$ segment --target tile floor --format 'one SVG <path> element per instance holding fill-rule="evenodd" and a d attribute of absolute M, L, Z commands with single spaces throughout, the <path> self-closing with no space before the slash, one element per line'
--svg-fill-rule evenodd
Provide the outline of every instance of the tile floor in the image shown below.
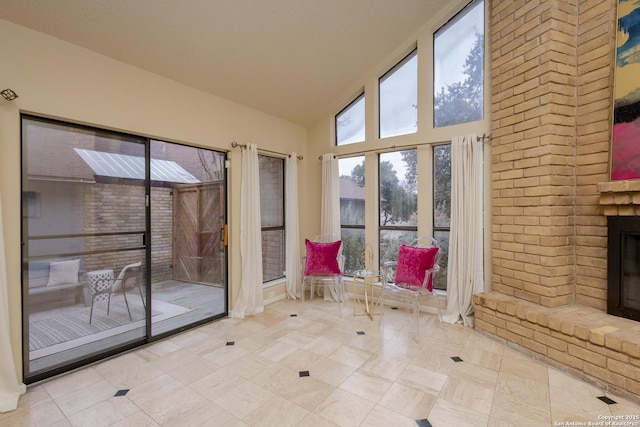
<path fill-rule="evenodd" d="M 264 314 L 243 320 L 224 319 L 64 376 L 31 387 L 20 400 L 18 410 L 0 415 L 0 426 L 233 426 L 516 426 L 599 425 L 587 423 L 607 422 L 604 417 L 640 415 L 640 406 L 533 360 L 468 328 L 439 323 L 435 315 L 421 314 L 420 344 L 413 340 L 410 312 L 387 308 L 383 321 L 354 316 L 351 302 L 343 304 L 341 316 L 339 304 L 317 300 L 309 302 L 283 301 L 267 306 Z M 598 397 L 608 397 L 617 403 L 607 404 Z"/>

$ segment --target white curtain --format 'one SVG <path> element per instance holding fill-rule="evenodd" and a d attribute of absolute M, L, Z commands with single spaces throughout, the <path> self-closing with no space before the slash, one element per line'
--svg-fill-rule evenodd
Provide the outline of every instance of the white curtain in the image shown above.
<path fill-rule="evenodd" d="M 286 160 L 285 183 L 285 198 L 286 202 L 285 211 L 286 260 L 286 293 L 288 298 L 295 299 L 300 297 L 301 272 L 300 269 L 300 249 L 298 207 L 298 196 L 297 155 L 294 151 Z"/>
<path fill-rule="evenodd" d="M 259 173 L 259 164 L 257 148 L 256 144 L 248 144 L 242 152 L 241 211 L 240 236 L 241 264 L 241 289 L 232 311 L 232 318 L 243 318 L 247 315 L 259 314 L 264 311 L 261 230 L 260 192 Z"/>
<path fill-rule="evenodd" d="M 321 234 L 327 236 L 340 236 L 340 213 L 339 174 L 338 161 L 332 153 L 323 155 L 322 160 L 322 192 L 321 215 Z"/>
<path fill-rule="evenodd" d="M 10 336 L 9 312 L 5 254 L 3 225 L 2 216 L 2 207 L 0 201 L 0 412 L 4 412 L 16 410 L 19 396 L 27 391 L 25 385 L 19 382 L 16 375 L 11 343 Z"/>
<path fill-rule="evenodd" d="M 447 285 L 447 308 L 442 320 L 450 323 L 461 323 L 470 327 L 474 326 L 472 294 L 484 291 L 483 255 L 483 143 L 473 134 L 465 136 L 453 138 L 451 150 L 451 225 Z"/>

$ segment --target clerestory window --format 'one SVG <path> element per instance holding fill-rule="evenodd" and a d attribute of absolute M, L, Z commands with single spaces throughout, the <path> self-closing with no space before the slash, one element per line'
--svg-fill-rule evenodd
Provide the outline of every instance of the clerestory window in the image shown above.
<path fill-rule="evenodd" d="M 364 92 L 360 95 L 336 115 L 335 118 L 336 145 L 344 145 L 365 141 L 365 97 Z"/>
<path fill-rule="evenodd" d="M 434 128 L 442 127 L 476 121 L 483 120 L 484 92 L 484 0 L 474 0 L 434 34 L 434 96 L 433 100 L 434 118 Z"/>

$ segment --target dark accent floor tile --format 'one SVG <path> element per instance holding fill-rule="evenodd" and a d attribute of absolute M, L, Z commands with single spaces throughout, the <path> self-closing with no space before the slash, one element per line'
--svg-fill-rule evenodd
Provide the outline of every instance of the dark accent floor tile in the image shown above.
<path fill-rule="evenodd" d="M 617 402 L 613 400 L 606 396 L 598 396 L 600 397 L 596 397 L 605 403 L 609 405 L 614 404 L 618 403 Z"/>
<path fill-rule="evenodd" d="M 310 376 L 309 371 L 299 371 L 299 377 L 308 377 Z"/>
<path fill-rule="evenodd" d="M 464 360 L 460 358 L 461 357 L 455 356 L 450 358 L 455 362 L 461 362 Z"/>
<path fill-rule="evenodd" d="M 426 419 L 422 419 L 420 420 L 416 420 L 417 425 L 420 427 L 432 427 L 431 423 Z"/>
<path fill-rule="evenodd" d="M 357 331 L 356 334 L 359 335 L 365 335 L 365 332 L 363 331 Z"/>
<path fill-rule="evenodd" d="M 236 343 L 233 341 L 229 341 L 225 344 L 228 346 L 232 346 Z"/>
<path fill-rule="evenodd" d="M 128 393 L 129 389 L 121 389 L 123 390 L 118 390 L 114 396 L 115 397 L 125 396 Z"/>

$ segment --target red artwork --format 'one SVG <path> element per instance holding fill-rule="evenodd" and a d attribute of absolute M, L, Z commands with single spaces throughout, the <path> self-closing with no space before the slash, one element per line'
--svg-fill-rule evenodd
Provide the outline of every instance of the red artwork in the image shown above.
<path fill-rule="evenodd" d="M 623 180 L 640 178 L 640 116 L 631 122 L 623 122 L 614 124 L 614 141 L 612 153 L 611 176 L 611 180 Z"/>
<path fill-rule="evenodd" d="M 636 179 L 640 178 L 640 72 L 640 9 L 640 0 L 618 0 L 618 46 L 616 54 L 614 109 L 614 119 L 611 161 L 611 180 L 617 180 Z"/>

